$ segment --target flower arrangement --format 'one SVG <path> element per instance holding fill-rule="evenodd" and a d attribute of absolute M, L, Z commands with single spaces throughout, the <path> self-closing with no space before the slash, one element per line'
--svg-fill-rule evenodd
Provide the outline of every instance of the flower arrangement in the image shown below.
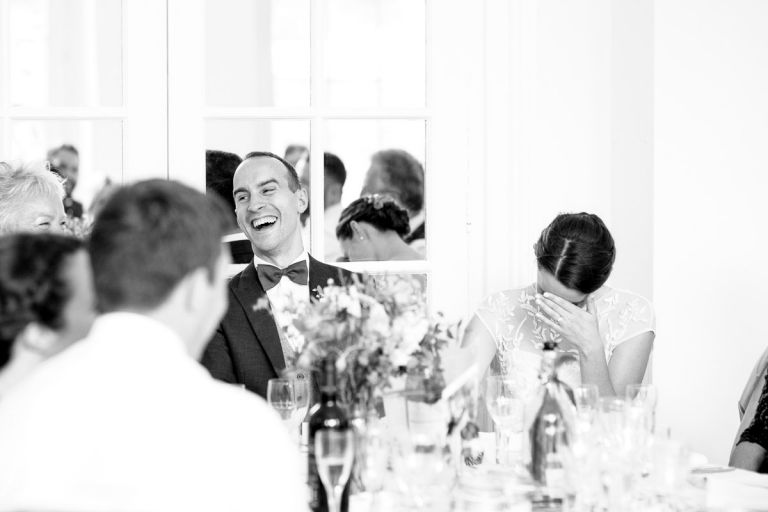
<path fill-rule="evenodd" d="M 458 325 L 450 326 L 442 316 L 430 317 L 427 310 L 425 293 L 419 280 L 410 276 L 386 275 L 382 276 L 355 276 L 342 285 L 329 285 L 320 291 L 319 297 L 316 301 L 290 304 L 279 313 L 290 320 L 283 333 L 296 351 L 295 367 L 306 370 L 320 370 L 322 362 L 326 357 L 335 357 L 339 379 L 340 398 L 347 406 L 367 412 L 373 410 L 385 391 L 390 388 L 392 378 L 404 375 L 410 371 L 421 371 L 425 378 L 420 389 L 409 389 L 408 393 L 419 394 L 425 402 L 432 403 L 438 400 L 445 385 L 439 352 L 458 336 Z"/>

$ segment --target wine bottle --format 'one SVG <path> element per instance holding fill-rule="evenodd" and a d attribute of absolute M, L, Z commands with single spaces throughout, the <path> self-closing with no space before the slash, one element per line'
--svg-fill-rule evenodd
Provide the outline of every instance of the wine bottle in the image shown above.
<path fill-rule="evenodd" d="M 562 488 L 565 478 L 563 466 L 563 453 L 569 446 L 569 436 L 573 423 L 574 400 L 572 391 L 568 385 L 559 380 L 556 371 L 556 359 L 555 342 L 545 342 L 541 369 L 542 391 L 541 405 L 531 426 L 530 433 L 531 459 L 531 474 L 535 482 L 540 485 L 543 501 L 556 501 L 562 498 Z"/>
<path fill-rule="evenodd" d="M 310 497 L 310 509 L 314 512 L 328 512 L 328 505 L 326 492 L 319 475 L 315 457 L 315 437 L 318 431 L 326 429 L 343 431 L 350 428 L 345 410 L 338 402 L 337 380 L 335 358 L 328 357 L 323 362 L 323 373 L 321 377 L 320 396 L 320 401 L 313 406 L 310 412 L 309 423 L 308 462 L 308 481 Z M 341 512 L 348 512 L 349 491 L 350 487 L 349 481 L 345 487 L 341 501 Z"/>

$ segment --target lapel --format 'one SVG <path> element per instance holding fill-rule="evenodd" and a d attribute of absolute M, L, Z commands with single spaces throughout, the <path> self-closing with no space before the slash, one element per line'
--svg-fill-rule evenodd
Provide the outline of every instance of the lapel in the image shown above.
<path fill-rule="evenodd" d="M 342 284 L 345 275 L 343 270 L 338 267 L 331 266 L 318 261 L 310 255 L 308 256 L 309 284 L 310 296 L 313 300 L 318 298 L 318 288 L 322 288 L 328 285 L 329 280 L 336 284 Z"/>
<path fill-rule="evenodd" d="M 236 283 L 232 282 L 232 290 L 242 307 L 253 331 L 266 354 L 275 371 L 279 375 L 281 370 L 285 369 L 285 363 L 280 338 L 275 320 L 271 311 L 266 293 L 257 276 L 253 261 L 244 269 Z"/>

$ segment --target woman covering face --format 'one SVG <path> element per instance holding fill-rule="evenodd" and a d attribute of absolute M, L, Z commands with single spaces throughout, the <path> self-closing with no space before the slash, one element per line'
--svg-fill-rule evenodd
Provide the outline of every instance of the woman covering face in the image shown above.
<path fill-rule="evenodd" d="M 61 180 L 43 165 L 14 168 L 4 162 L 0 162 L 0 234 L 19 232 L 61 232 L 65 230 L 67 218 L 63 206 L 64 189 Z"/>
<path fill-rule="evenodd" d="M 20 233 L 0 237 L 0 395 L 30 372 L 41 361 L 59 352 L 87 334 L 95 315 L 93 285 L 87 252 L 79 240 L 61 235 Z"/>
<path fill-rule="evenodd" d="M 616 254 L 614 240 L 602 220 L 592 213 L 560 214 L 542 233 L 534 248 L 538 270 L 535 283 L 523 288 L 507 290 L 488 297 L 477 311 L 465 335 L 464 345 L 472 351 L 478 365 L 483 369 L 491 365 L 493 373 L 518 376 L 521 387 L 537 389 L 542 348 L 545 342 L 554 342 L 561 353 L 560 378 L 573 387 L 583 384 L 596 385 L 603 396 L 624 395 L 627 385 L 640 383 L 643 379 L 655 336 L 654 311 L 648 300 L 632 292 L 615 289 L 605 285 L 612 269 Z"/>

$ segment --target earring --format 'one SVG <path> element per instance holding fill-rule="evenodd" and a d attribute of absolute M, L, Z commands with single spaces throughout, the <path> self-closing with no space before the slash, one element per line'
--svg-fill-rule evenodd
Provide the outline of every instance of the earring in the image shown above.
<path fill-rule="evenodd" d="M 365 237 L 364 236 L 360 236 L 359 239 L 360 241 L 364 241 L 365 239 Z"/>

